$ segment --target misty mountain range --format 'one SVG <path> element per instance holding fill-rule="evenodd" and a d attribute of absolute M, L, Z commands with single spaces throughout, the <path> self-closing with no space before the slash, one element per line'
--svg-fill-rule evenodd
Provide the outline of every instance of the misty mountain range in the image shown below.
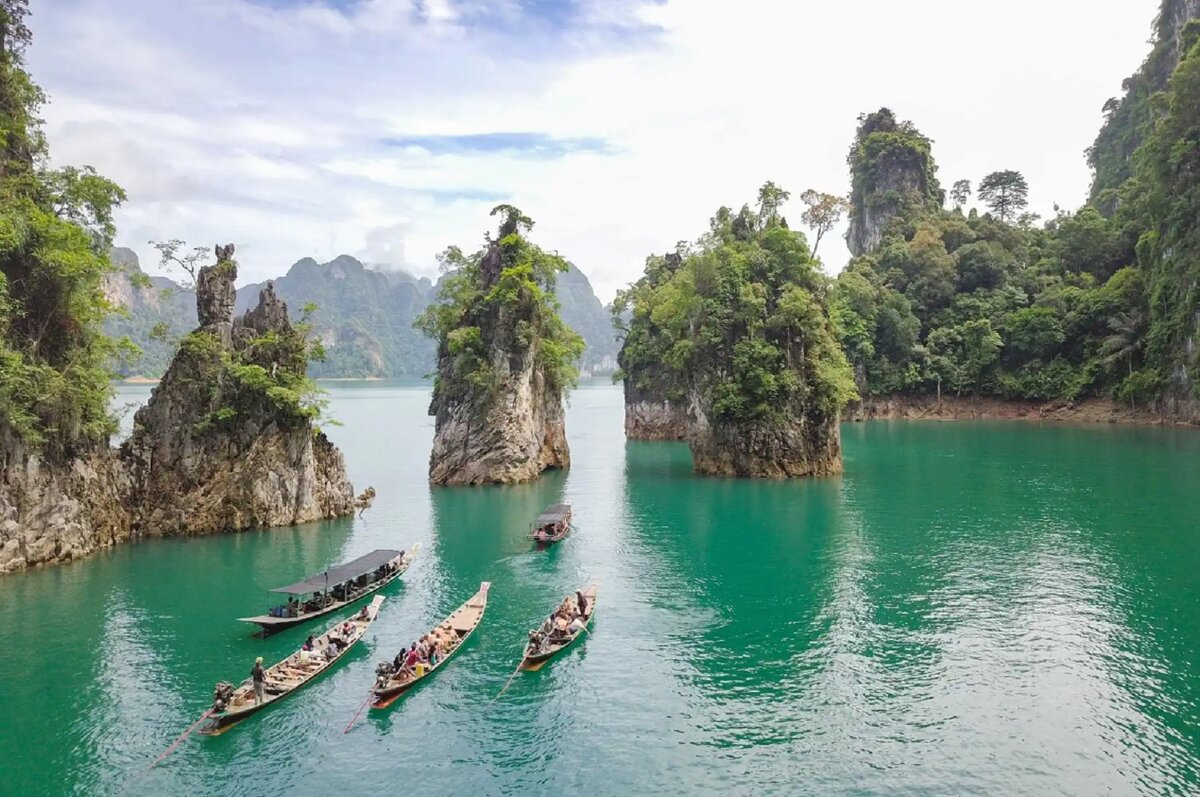
<path fill-rule="evenodd" d="M 417 277 L 405 271 L 373 269 L 346 254 L 324 264 L 307 257 L 297 262 L 282 276 L 273 280 L 276 292 L 286 303 L 294 320 L 310 301 L 318 306 L 310 321 L 326 348 L 326 360 L 310 364 L 310 375 L 317 378 L 423 377 L 434 370 L 435 345 L 412 326 L 414 321 L 437 294 L 437 285 L 426 277 Z M 111 259 L 121 269 L 106 280 L 105 293 L 112 302 L 125 310 L 106 321 L 106 333 L 116 337 L 127 336 L 143 350 L 140 359 L 119 366 L 120 375 L 160 376 L 169 364 L 179 337 L 197 326 L 194 292 L 165 277 L 149 277 L 150 286 L 145 286 L 137 256 L 131 249 L 116 248 Z M 597 299 L 586 276 L 573 266 L 558 278 L 556 291 L 564 321 L 585 339 L 587 347 L 579 367 L 586 374 L 611 373 L 615 368 L 618 348 L 609 310 Z M 255 305 L 265 281 L 237 288 L 236 312 L 241 314 Z M 166 335 L 151 335 L 156 327 Z"/>

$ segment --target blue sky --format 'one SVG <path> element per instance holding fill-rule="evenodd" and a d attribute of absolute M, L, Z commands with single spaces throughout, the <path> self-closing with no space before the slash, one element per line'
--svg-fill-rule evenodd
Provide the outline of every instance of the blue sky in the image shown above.
<path fill-rule="evenodd" d="M 158 0 L 33 0 L 31 69 L 52 99 L 44 114 L 56 162 L 93 165 L 125 186 L 131 199 L 118 215 L 119 243 L 133 247 L 153 266 L 150 239 L 182 238 L 197 244 L 236 241 L 244 280 L 274 277 L 303 256 L 325 261 L 343 253 L 422 274 L 435 274 L 435 254 L 448 245 L 475 247 L 492 222 L 487 213 L 498 202 L 514 202 L 537 221 L 536 239 L 580 265 L 604 299 L 639 275 L 645 256 L 701 234 L 715 208 L 751 201 L 760 183 L 771 178 L 797 196 L 808 187 L 837 194 L 849 190 L 844 158 L 859 114 L 887 104 L 933 138 L 943 183 L 1010 167 L 1026 172 L 1034 209 L 1048 216 L 1054 203 L 1073 208 L 1085 198 L 1089 176 L 1083 154 L 1099 127 L 1101 107 L 1144 56 L 1158 0 L 1011 0 L 1003 7 L 950 0 L 861 0 L 855 3 L 764 0 Z M 839 239 L 826 239 L 821 254 L 829 272 L 840 270 L 848 255 Z"/>

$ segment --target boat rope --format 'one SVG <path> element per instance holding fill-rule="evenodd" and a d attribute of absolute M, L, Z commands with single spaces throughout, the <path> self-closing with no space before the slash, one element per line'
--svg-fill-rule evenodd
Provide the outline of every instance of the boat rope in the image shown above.
<path fill-rule="evenodd" d="M 374 697 L 373 691 L 368 693 L 368 695 L 366 699 L 356 712 L 350 722 L 343 731 L 344 734 L 349 732 L 349 731 L 358 719 L 362 712 Z"/>
<path fill-rule="evenodd" d="M 525 658 L 523 655 L 521 662 L 513 672 L 504 686 L 491 702 L 495 702 L 508 688 L 519 672 L 523 663 L 524 663 Z"/>
<path fill-rule="evenodd" d="M 165 758 L 197 727 L 204 721 L 210 717 L 212 710 L 211 708 L 204 712 L 198 720 L 194 723 L 182 734 L 152 763 L 148 769 L 152 769 Z"/>

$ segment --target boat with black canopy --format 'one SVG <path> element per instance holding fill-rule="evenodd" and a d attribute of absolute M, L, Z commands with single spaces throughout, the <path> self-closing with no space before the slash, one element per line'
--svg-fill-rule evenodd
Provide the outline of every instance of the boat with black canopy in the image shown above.
<path fill-rule="evenodd" d="M 407 570 L 421 546 L 417 543 L 406 551 L 379 549 L 295 583 L 271 590 L 270 592 L 289 595 L 287 603 L 272 607 L 267 614 L 239 619 L 260 626 L 263 637 L 333 612 L 372 594 L 398 578 Z"/>
<path fill-rule="evenodd" d="M 532 538 L 537 543 L 546 545 L 555 543 L 566 537 L 570 530 L 570 523 L 572 514 L 570 502 L 565 502 L 549 506 L 544 511 L 533 523 Z"/>

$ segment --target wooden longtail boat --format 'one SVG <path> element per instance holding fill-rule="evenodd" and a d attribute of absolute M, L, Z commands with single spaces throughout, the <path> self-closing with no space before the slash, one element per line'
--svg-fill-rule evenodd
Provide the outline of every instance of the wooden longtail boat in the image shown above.
<path fill-rule="evenodd" d="M 406 551 L 379 549 L 349 562 L 336 566 L 296 583 L 270 591 L 301 598 L 292 610 L 291 604 L 275 607 L 270 614 L 238 619 L 261 627 L 261 635 L 266 636 L 339 610 L 376 592 L 399 578 L 409 567 L 421 547 L 419 542 Z M 309 594 L 313 597 L 306 601 L 302 598 Z"/>
<path fill-rule="evenodd" d="M 576 639 L 585 634 L 593 619 L 596 603 L 597 585 L 591 585 L 581 590 L 585 603 L 583 618 L 583 627 L 572 634 L 565 634 L 565 627 L 560 629 L 561 637 L 553 634 L 555 621 L 553 615 L 545 621 L 541 629 L 533 631 L 520 666 L 522 670 L 537 671 L 551 658 L 572 644 Z M 565 598 L 574 608 L 579 604 L 575 593 Z"/>
<path fill-rule="evenodd" d="M 422 664 L 418 665 L 418 670 L 403 668 L 397 673 L 392 668 L 392 662 L 384 662 L 377 668 L 378 678 L 372 692 L 371 708 L 383 710 L 418 683 L 438 670 L 460 649 L 480 623 L 486 608 L 490 582 L 482 582 L 478 592 L 430 632 L 433 637 L 446 640 L 441 648 L 440 657 L 432 667 Z"/>
<path fill-rule="evenodd" d="M 236 688 L 227 683 L 218 683 L 208 723 L 199 731 L 207 735 L 218 735 L 249 716 L 282 699 L 311 681 L 339 661 L 365 634 L 368 628 L 376 618 L 384 597 L 377 596 L 359 612 L 345 620 L 352 625 L 351 633 L 345 636 L 339 631 L 344 623 L 337 623 L 314 641 L 314 649 L 310 651 L 298 651 L 265 670 L 264 698 L 261 703 L 256 703 L 252 680 L 248 679 Z M 331 636 L 343 641 L 331 659 L 324 653 L 331 644 Z"/>
<path fill-rule="evenodd" d="M 570 523 L 572 515 L 571 504 L 567 502 L 552 505 L 545 510 L 534 522 L 531 536 L 536 543 L 548 545 L 555 543 L 566 537 L 570 531 Z"/>

